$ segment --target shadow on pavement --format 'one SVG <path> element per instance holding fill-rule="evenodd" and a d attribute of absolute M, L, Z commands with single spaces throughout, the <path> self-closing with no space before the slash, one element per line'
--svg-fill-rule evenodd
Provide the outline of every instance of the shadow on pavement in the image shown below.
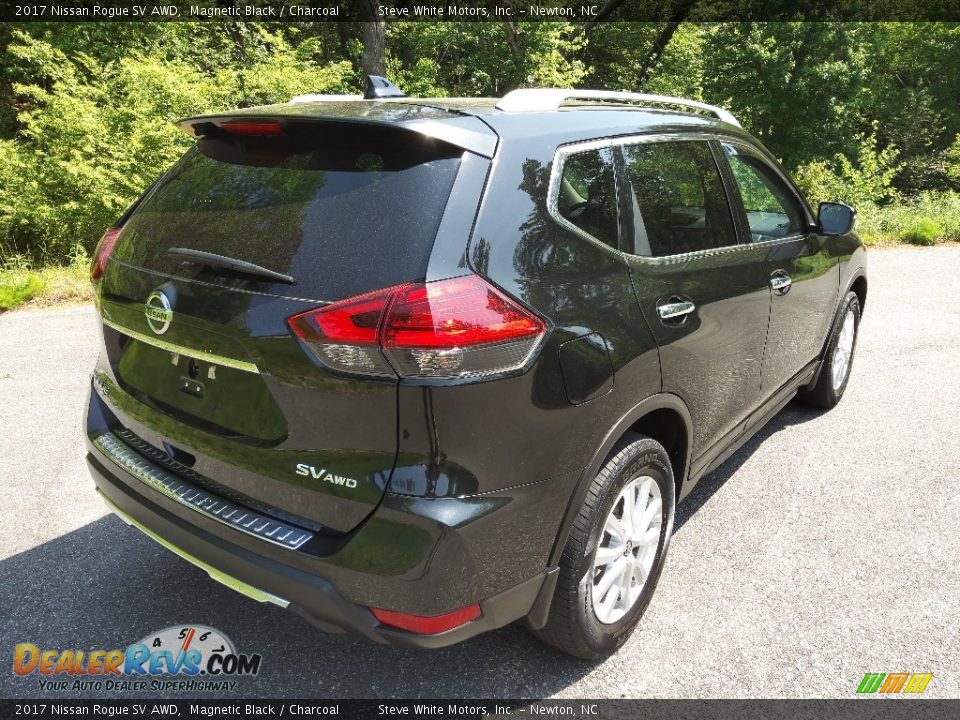
<path fill-rule="evenodd" d="M 683 526 L 740 468 L 765 440 L 780 431 L 795 425 L 802 424 L 819 417 L 823 411 L 792 401 L 775 416 L 727 460 L 716 469 L 701 479 L 693 490 L 677 507 L 673 532 L 679 531 Z"/>
<path fill-rule="evenodd" d="M 157 629 L 193 623 L 215 627 L 233 640 L 239 652 L 263 654 L 262 669 L 258 677 L 241 680 L 234 695 L 241 697 L 334 698 L 443 698 L 447 697 L 540 698 L 561 690 L 591 670 L 596 665 L 566 657 L 539 642 L 520 626 L 510 626 L 444 650 L 418 651 L 382 646 L 347 636 L 320 634 L 298 616 L 271 605 L 257 603 L 214 582 L 207 575 L 110 515 L 54 540 L 0 562 L 0 649 L 10 660 L 16 643 L 31 642 L 43 649 L 122 649 Z M 39 690 L 38 675 L 18 677 L 8 670 L 0 673 L 0 697 L 20 698 L 49 696 Z M 116 692 L 89 693 L 89 696 L 118 697 Z M 76 692 L 63 692 L 60 697 L 78 697 Z"/>

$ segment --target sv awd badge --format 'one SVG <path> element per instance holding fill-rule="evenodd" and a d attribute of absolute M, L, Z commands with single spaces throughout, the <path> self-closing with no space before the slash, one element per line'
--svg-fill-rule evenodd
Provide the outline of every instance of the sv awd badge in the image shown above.
<path fill-rule="evenodd" d="M 317 468 L 313 466 L 305 464 L 298 464 L 296 467 L 296 474 L 303 476 L 309 476 L 315 479 L 321 479 L 325 482 L 329 482 L 336 485 L 341 485 L 350 488 L 357 488 L 357 480 L 329 473 L 323 468 Z"/>

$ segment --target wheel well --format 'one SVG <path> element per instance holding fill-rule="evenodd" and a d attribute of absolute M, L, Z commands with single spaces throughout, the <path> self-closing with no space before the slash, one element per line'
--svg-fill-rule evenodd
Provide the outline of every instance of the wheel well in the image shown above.
<path fill-rule="evenodd" d="M 650 412 L 632 424 L 628 430 L 642 434 L 655 440 L 665 447 L 670 458 L 676 487 L 676 497 L 679 498 L 681 489 L 686 476 L 688 451 L 688 441 L 686 425 L 681 415 L 677 412 L 668 408 L 660 408 Z"/>
<path fill-rule="evenodd" d="M 858 276 L 851 286 L 851 290 L 857 295 L 861 313 L 862 313 L 865 306 L 867 291 L 867 279 L 863 276 Z"/>

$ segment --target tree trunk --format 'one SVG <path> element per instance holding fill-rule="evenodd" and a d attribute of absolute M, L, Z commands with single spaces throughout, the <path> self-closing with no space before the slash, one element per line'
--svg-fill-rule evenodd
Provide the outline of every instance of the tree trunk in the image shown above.
<path fill-rule="evenodd" d="M 520 44 L 519 37 L 516 27 L 512 21 L 504 21 L 503 25 L 508 46 L 514 59 L 519 63 L 523 58 L 523 51 Z"/>
<path fill-rule="evenodd" d="M 582 27 L 584 32 L 588 32 L 595 26 L 601 22 L 605 21 L 617 8 L 625 2 L 625 0 L 612 0 L 599 11 L 597 15 L 590 20 L 585 22 Z"/>
<path fill-rule="evenodd" d="M 382 76 L 386 75 L 385 58 L 385 22 L 380 14 L 381 0 L 360 0 L 361 15 L 366 19 L 361 24 L 361 36 L 363 49 L 361 56 L 361 67 L 364 74 Z"/>
<path fill-rule="evenodd" d="M 227 33 L 234 45 L 234 51 L 238 66 L 244 70 L 247 70 L 247 54 L 246 39 L 244 33 L 244 28 L 242 24 L 231 22 L 227 22 L 226 27 Z M 245 75 L 244 71 L 237 74 L 238 88 L 241 98 L 245 96 L 246 88 Z"/>
<path fill-rule="evenodd" d="M 524 52 L 516 25 L 511 21 L 504 21 L 502 25 L 504 29 L 506 42 L 511 53 L 513 68 L 503 79 L 502 87 L 499 80 L 500 72 L 493 74 L 494 90 L 497 93 L 503 92 L 504 94 L 516 88 L 518 84 L 518 79 L 522 77 L 524 64 Z"/>
<path fill-rule="evenodd" d="M 681 23 L 689 14 L 696 0 L 685 0 L 676 10 L 670 20 L 660 32 L 646 58 L 642 64 L 637 79 L 637 87 L 642 90 L 649 78 L 650 74 L 659 62 L 669 43 Z"/>

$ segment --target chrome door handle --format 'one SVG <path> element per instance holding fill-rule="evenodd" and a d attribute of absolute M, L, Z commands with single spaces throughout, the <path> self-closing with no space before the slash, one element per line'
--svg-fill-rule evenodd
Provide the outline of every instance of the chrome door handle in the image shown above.
<path fill-rule="evenodd" d="M 684 301 L 677 298 L 670 298 L 671 301 L 666 302 L 657 306 L 657 311 L 661 320 L 675 320 L 686 316 L 694 312 L 696 308 L 695 303 L 688 301 Z"/>
<path fill-rule="evenodd" d="M 792 279 L 782 271 L 771 276 L 770 281 L 770 285 L 774 292 L 778 293 L 780 295 L 784 295 L 788 292 L 792 285 Z"/>

